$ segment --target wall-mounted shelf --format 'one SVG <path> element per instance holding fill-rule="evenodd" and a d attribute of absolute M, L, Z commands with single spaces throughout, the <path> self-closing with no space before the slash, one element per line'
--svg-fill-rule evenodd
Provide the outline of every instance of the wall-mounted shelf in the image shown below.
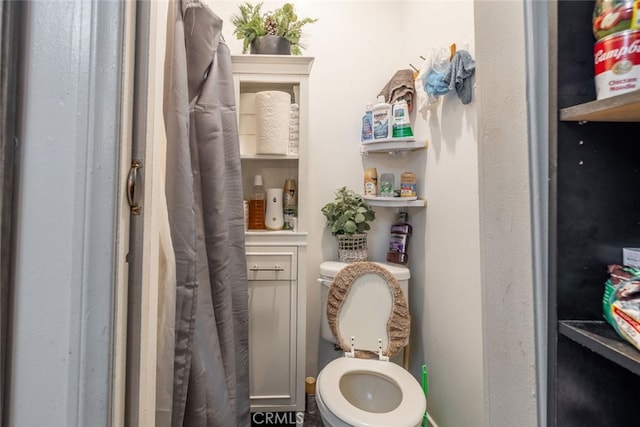
<path fill-rule="evenodd" d="M 609 360 L 629 370 L 637 375 L 640 375 L 640 351 L 620 338 L 612 327 L 606 321 L 560 321 L 558 324 L 558 331 L 563 335 L 599 354 Z"/>
<path fill-rule="evenodd" d="M 363 195 L 362 197 L 366 202 L 369 206 L 388 207 L 426 207 L 428 202 L 424 199 L 417 199 L 397 197 L 386 197 Z"/>
<path fill-rule="evenodd" d="M 267 154 L 241 154 L 241 159 L 245 160 L 247 159 L 252 160 L 250 159 L 257 160 L 295 160 L 299 159 L 299 155 L 289 155 Z"/>
<path fill-rule="evenodd" d="M 428 144 L 427 139 L 418 141 L 413 137 L 409 137 L 405 138 L 399 138 L 383 139 L 361 143 L 360 148 L 360 154 L 375 153 L 393 153 L 405 151 L 413 151 L 427 148 Z"/>
<path fill-rule="evenodd" d="M 561 109 L 560 116 L 560 121 L 581 121 L 604 122 L 640 122 L 640 91 L 635 91 L 600 100 L 596 100 L 589 102 Z"/>

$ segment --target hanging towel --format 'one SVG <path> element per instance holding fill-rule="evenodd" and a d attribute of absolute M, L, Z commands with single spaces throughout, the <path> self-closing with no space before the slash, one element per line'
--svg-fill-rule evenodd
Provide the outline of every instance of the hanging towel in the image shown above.
<path fill-rule="evenodd" d="M 471 77 L 475 70 L 475 62 L 469 53 L 464 50 L 458 50 L 455 54 L 452 60 L 448 71 L 444 77 L 443 81 L 448 84 L 450 90 L 455 90 L 463 104 L 470 104 L 472 97 L 472 88 Z"/>
<path fill-rule="evenodd" d="M 378 95 L 383 95 L 385 98 L 385 102 L 392 104 L 399 100 L 405 100 L 411 110 L 415 91 L 413 74 L 413 70 L 409 69 L 397 70 L 390 80 L 381 90 Z"/>
<path fill-rule="evenodd" d="M 433 48 L 431 52 L 425 60 L 416 79 L 416 88 L 418 109 L 426 121 L 428 117 L 428 111 L 438 104 L 440 96 L 449 92 L 448 84 L 444 84 L 442 80 L 448 69 L 450 53 L 448 49 L 441 47 L 437 48 Z"/>

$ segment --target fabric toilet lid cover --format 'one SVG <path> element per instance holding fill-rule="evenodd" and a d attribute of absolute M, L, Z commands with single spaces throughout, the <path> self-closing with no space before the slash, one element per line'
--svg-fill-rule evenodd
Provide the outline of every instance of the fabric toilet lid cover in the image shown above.
<path fill-rule="evenodd" d="M 387 322 L 387 331 L 388 343 L 387 348 L 383 350 L 383 356 L 392 357 L 408 344 L 410 331 L 410 316 L 407 302 L 400 285 L 396 278 L 386 269 L 372 262 L 364 261 L 349 264 L 339 271 L 329 288 L 326 309 L 328 322 L 332 332 L 336 338 L 340 347 L 345 351 L 351 351 L 350 336 L 346 339 L 342 336 L 338 322 L 342 305 L 348 294 L 350 287 L 360 276 L 373 273 L 382 277 L 389 286 L 393 298 L 392 303 L 393 308 Z M 356 349 L 355 356 L 359 358 L 371 358 L 378 357 L 377 353 L 370 351 Z"/>

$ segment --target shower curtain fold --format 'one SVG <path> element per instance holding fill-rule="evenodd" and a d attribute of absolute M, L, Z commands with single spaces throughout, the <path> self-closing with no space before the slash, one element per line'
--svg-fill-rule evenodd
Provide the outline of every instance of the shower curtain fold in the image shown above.
<path fill-rule="evenodd" d="M 209 7 L 195 0 L 170 2 L 167 30 L 167 52 L 165 60 L 165 90 L 164 111 L 167 136 L 167 178 L 166 187 L 171 233 L 176 259 L 177 286 L 172 426 L 250 426 L 248 368 L 248 303 L 240 158 L 230 53 L 221 37 L 222 21 Z"/>

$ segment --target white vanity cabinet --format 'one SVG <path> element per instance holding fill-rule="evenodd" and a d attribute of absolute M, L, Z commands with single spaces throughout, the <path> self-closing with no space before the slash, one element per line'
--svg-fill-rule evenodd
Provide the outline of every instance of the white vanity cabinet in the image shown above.
<path fill-rule="evenodd" d="M 289 410 L 296 407 L 297 373 L 296 361 L 297 357 L 297 304 L 298 300 L 297 265 L 297 247 L 266 247 L 248 246 L 247 251 L 247 263 L 249 302 L 250 370 L 250 392 L 252 411 Z"/>
<path fill-rule="evenodd" d="M 297 190 L 297 218 L 295 231 L 246 231 L 245 236 L 249 293 L 249 331 L 251 412 L 266 412 L 304 411 L 305 402 L 306 294 L 306 265 L 308 186 L 307 182 L 308 106 L 308 78 L 314 59 L 310 57 L 283 55 L 232 55 L 234 87 L 239 123 L 242 99 L 241 94 L 270 90 L 284 91 L 291 94 L 292 102 L 298 103 L 298 151 L 281 154 L 256 154 L 241 135 L 241 161 L 244 199 L 248 201 L 256 174 L 263 175 L 264 188 L 282 188 L 286 179 L 295 179 Z"/>

